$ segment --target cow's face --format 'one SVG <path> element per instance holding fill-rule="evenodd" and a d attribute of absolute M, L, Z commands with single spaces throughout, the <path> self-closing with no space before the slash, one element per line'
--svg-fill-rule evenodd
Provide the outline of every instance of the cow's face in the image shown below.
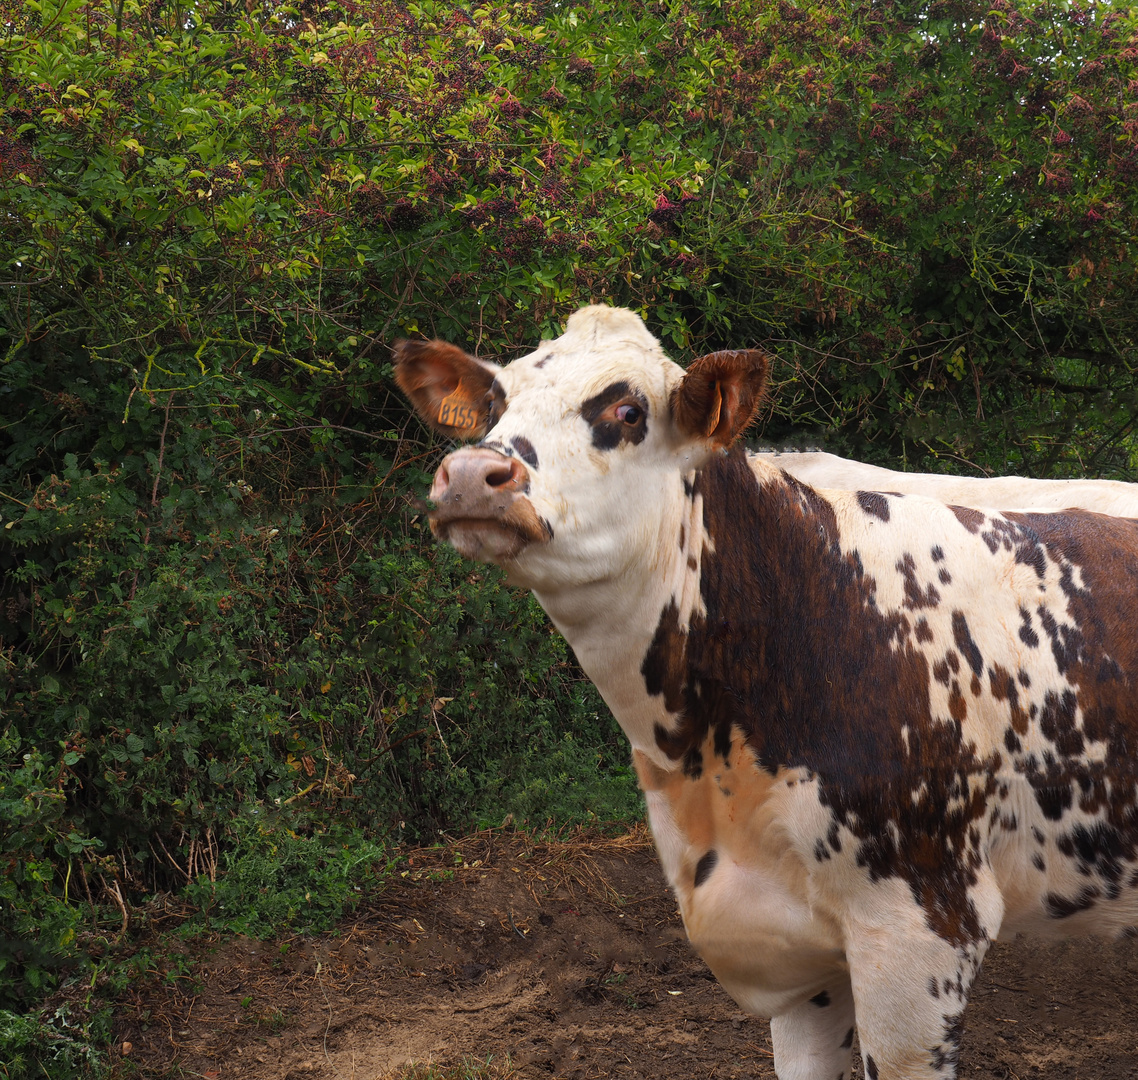
<path fill-rule="evenodd" d="M 395 351 L 396 379 L 423 419 L 443 434 L 478 442 L 451 453 L 441 464 L 431 491 L 433 531 L 468 557 L 506 566 L 515 581 L 536 587 L 577 584 L 618 574 L 661 541 L 659 530 L 669 501 L 682 497 L 683 478 L 714 453 L 723 451 L 751 421 L 762 396 L 768 365 L 766 355 L 753 351 L 715 353 L 695 361 L 686 372 L 666 357 L 639 317 L 627 310 L 592 305 L 569 317 L 565 334 L 503 368 L 480 361 L 443 342 L 400 342 Z"/>

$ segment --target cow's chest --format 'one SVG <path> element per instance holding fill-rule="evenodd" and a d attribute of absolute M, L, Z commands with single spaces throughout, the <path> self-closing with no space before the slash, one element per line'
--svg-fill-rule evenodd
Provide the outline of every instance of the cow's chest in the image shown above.
<path fill-rule="evenodd" d="M 728 992 L 747 1010 L 762 1015 L 775 1015 L 821 992 L 846 967 L 838 922 L 817 904 L 801 841 L 804 830 L 825 835 L 828 812 L 818 803 L 813 784 L 801 784 L 795 770 L 773 777 L 757 767 L 747 748 L 738 744 L 726 758 L 713 754 L 709 745 L 703 759 L 709 765 L 694 776 L 680 769 L 662 770 L 638 750 L 634 757 L 662 867 L 676 895 L 690 941 Z"/>

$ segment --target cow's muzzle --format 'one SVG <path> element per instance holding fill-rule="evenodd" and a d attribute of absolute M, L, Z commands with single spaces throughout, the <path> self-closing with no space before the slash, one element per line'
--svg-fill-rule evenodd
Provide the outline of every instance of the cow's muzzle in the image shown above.
<path fill-rule="evenodd" d="M 538 515 L 528 497 L 530 478 L 527 468 L 521 461 L 485 447 L 464 447 L 447 456 L 437 470 L 430 494 L 435 507 L 428 513 L 432 529 L 439 538 L 450 543 L 464 556 L 486 562 L 498 563 L 515 558 L 524 547 L 551 539 L 551 529 Z"/>

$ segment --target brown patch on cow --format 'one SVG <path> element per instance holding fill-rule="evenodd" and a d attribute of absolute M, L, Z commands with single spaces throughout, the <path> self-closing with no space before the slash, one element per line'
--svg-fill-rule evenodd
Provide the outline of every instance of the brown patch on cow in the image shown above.
<path fill-rule="evenodd" d="M 926 618 L 922 618 L 917 621 L 915 632 L 916 640 L 921 643 L 931 643 L 934 639 L 934 635 Z"/>
<path fill-rule="evenodd" d="M 523 436 L 519 435 L 511 438 L 511 444 L 524 462 L 532 468 L 538 468 L 538 457 L 535 449 L 530 441 Z"/>
<path fill-rule="evenodd" d="M 966 617 L 962 611 L 957 610 L 952 612 L 952 626 L 955 644 L 970 666 L 974 675 L 979 675 L 983 670 L 983 658 L 978 647 L 972 637 L 968 626 Z"/>
<path fill-rule="evenodd" d="M 703 855 L 699 860 L 696 865 L 693 877 L 693 886 L 697 888 L 706 882 L 713 872 L 718 861 L 718 853 L 714 850 L 710 850 Z"/>
<path fill-rule="evenodd" d="M 928 608 L 936 608 L 939 604 L 941 598 L 937 589 L 930 583 L 923 590 L 918 583 L 916 576 L 916 564 L 912 554 L 906 553 L 897 563 L 895 568 L 902 577 L 905 598 L 904 606 L 912 610 L 918 610 Z"/>
<path fill-rule="evenodd" d="M 949 508 L 965 528 L 972 534 L 978 534 L 986 519 L 986 515 L 978 510 L 953 505 Z"/>
<path fill-rule="evenodd" d="M 888 500 L 882 493 L 869 491 L 858 491 L 856 495 L 859 506 L 868 515 L 876 518 L 887 523 L 890 519 Z"/>
<path fill-rule="evenodd" d="M 992 695 L 998 701 L 1008 701 L 1009 716 L 1013 731 L 1018 736 L 1026 735 L 1029 722 L 1028 714 L 1021 705 L 1017 681 L 1008 671 L 998 664 L 989 670 L 989 677 Z"/>
<path fill-rule="evenodd" d="M 670 730 L 658 729 L 657 744 L 674 761 L 729 753 L 737 730 L 763 771 L 771 777 L 787 767 L 817 774 L 820 798 L 857 840 L 856 859 L 872 879 L 899 877 L 907 881 L 932 930 L 960 948 L 983 934 L 968 892 L 981 864 L 973 822 L 984 816 L 1000 759 L 980 761 L 971 746 L 961 744 L 960 725 L 936 722 L 930 712 L 928 661 L 904 633 L 903 615 L 882 613 L 874 604 L 876 588 L 854 552 L 841 551 L 833 506 L 817 492 L 796 482 L 759 482 L 738 450 L 713 462 L 696 476 L 695 490 L 703 496 L 704 524 L 711 541 L 702 559 L 700 588 L 706 612 L 681 628 L 674 602 L 663 613 L 642 667 L 649 692 L 664 695 L 666 708 L 680 716 Z M 823 835 L 817 849 L 830 857 Z M 755 610 L 761 595 L 765 611 Z"/>

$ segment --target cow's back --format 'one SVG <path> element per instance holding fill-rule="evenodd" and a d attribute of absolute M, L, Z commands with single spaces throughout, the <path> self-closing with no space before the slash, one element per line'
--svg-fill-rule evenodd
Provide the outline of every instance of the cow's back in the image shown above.
<path fill-rule="evenodd" d="M 1114 516 L 1138 517 L 1138 485 L 1103 479 L 1041 479 L 1013 476 L 986 478 L 896 471 L 823 452 L 762 453 L 754 457 L 782 469 L 811 487 L 827 489 L 888 491 L 927 496 L 943 502 L 967 506 L 1055 510 L 1078 507 Z"/>

